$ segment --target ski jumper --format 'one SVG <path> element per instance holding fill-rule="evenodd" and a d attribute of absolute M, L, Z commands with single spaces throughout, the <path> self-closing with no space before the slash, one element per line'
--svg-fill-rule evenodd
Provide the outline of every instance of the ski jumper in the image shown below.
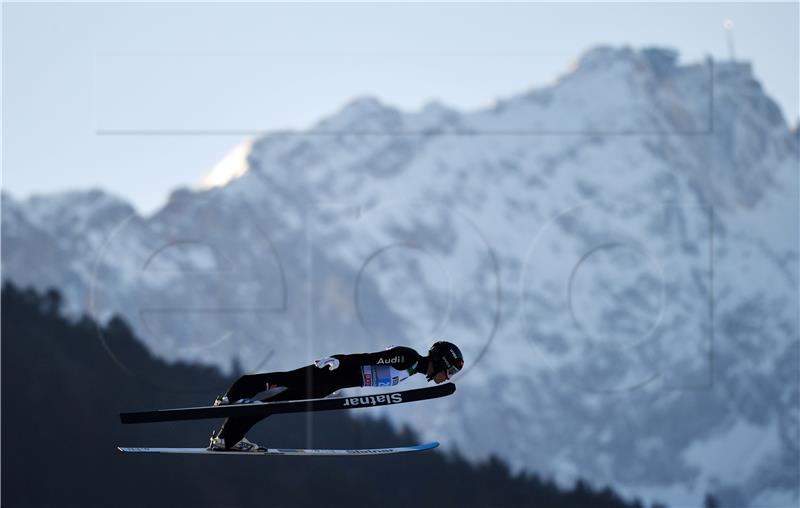
<path fill-rule="evenodd" d="M 332 355 L 339 363 L 338 367 L 332 370 L 325 366 L 318 367 L 314 364 L 299 368 L 292 371 L 245 375 L 236 380 L 225 394 L 232 403 L 243 398 L 254 398 L 257 394 L 275 386 L 286 387 L 286 390 L 272 397 L 263 400 L 269 402 L 318 398 L 323 398 L 340 389 L 352 387 L 367 386 L 387 387 L 396 385 L 417 372 L 426 373 L 428 358 L 419 355 L 413 348 L 399 346 L 373 353 Z M 225 439 L 226 449 L 238 443 L 254 425 L 268 416 L 232 417 L 225 420 L 218 436 Z"/>

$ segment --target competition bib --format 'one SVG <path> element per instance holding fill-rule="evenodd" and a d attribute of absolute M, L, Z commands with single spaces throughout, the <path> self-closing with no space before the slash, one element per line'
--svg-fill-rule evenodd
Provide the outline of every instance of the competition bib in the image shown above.
<path fill-rule="evenodd" d="M 382 387 L 393 386 L 408 378 L 410 374 L 408 371 L 399 371 L 388 365 L 378 365 L 374 366 L 361 366 L 362 374 L 363 386 L 373 386 Z"/>

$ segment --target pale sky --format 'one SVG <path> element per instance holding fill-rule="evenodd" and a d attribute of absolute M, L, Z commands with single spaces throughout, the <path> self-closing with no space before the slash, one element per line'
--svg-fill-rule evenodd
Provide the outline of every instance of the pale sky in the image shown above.
<path fill-rule="evenodd" d="M 754 74 L 780 106 L 791 125 L 798 123 L 799 56 L 798 4 L 736 3 L 691 4 L 598 2 L 589 4 L 208 4 L 194 3 L 172 4 L 3 4 L 2 145 L 3 188 L 17 197 L 98 186 L 127 198 L 140 212 L 151 213 L 179 186 L 196 186 L 222 158 L 260 131 L 303 128 L 332 113 L 356 95 L 372 95 L 393 106 L 414 111 L 433 99 L 459 109 L 477 109 L 505 96 L 552 83 L 583 52 L 598 44 L 671 47 L 680 51 L 682 63 L 701 60 L 708 54 L 721 61 L 730 57 L 723 22 L 732 19 L 735 57 L 753 62 Z"/>

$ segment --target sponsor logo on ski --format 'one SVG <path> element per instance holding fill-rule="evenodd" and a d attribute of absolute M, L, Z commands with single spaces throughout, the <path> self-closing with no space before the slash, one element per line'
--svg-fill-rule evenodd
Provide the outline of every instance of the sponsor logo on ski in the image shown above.
<path fill-rule="evenodd" d="M 367 396 L 361 397 L 352 397 L 345 399 L 343 406 L 365 406 L 398 403 L 403 402 L 401 392 L 388 395 Z"/>

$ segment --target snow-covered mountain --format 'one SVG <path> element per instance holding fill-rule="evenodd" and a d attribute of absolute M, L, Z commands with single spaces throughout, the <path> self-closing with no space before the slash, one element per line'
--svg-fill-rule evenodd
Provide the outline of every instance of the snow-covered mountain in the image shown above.
<path fill-rule="evenodd" d="M 114 312 L 125 315 L 150 347 L 162 357 L 229 365 L 236 360 L 247 370 L 287 369 L 325 354 L 409 344 L 422 351 L 436 337 L 463 344 L 469 368 L 458 378 L 459 391 L 450 399 L 385 410 L 395 419 L 473 458 L 497 453 L 515 465 L 566 480 L 580 476 L 679 505 L 698 505 L 705 492 L 713 492 L 728 506 L 796 506 L 800 468 L 800 378 L 798 328 L 798 139 L 744 62 L 679 63 L 673 50 L 599 47 L 588 52 L 552 85 L 502 100 L 489 109 L 463 113 L 434 102 L 418 112 L 404 112 L 371 98 L 358 98 L 307 132 L 273 134 L 248 142 L 247 171 L 237 167 L 228 180 L 216 170 L 212 188 L 174 191 L 167 205 L 150 217 L 141 217 L 123 201 L 96 190 L 22 200 L 2 195 L 3 276 L 21 284 L 62 287 L 71 310 L 106 319 Z M 124 359 L 107 343 L 111 360 L 128 369 Z M 190 389 L 177 381 L 166 389 Z"/>

